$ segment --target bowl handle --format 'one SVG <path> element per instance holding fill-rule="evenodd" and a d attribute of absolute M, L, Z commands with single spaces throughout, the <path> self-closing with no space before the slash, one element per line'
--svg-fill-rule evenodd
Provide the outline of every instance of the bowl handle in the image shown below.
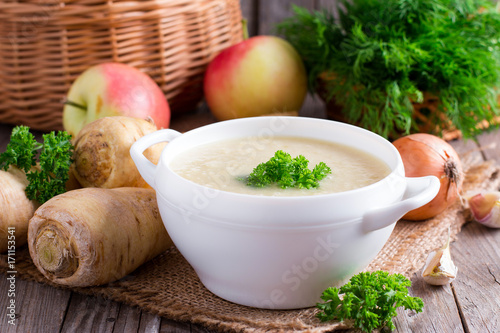
<path fill-rule="evenodd" d="M 161 129 L 154 132 L 148 134 L 140 138 L 135 142 L 132 145 L 130 149 L 130 154 L 139 172 L 145 181 L 154 189 L 154 177 L 155 173 L 156 165 L 150 161 L 144 156 L 143 152 L 148 148 L 158 143 L 168 142 L 183 134 L 179 132 L 171 129 Z"/>
<path fill-rule="evenodd" d="M 426 176 L 424 177 L 406 177 L 407 186 L 402 200 L 386 207 L 377 208 L 368 212 L 363 215 L 363 231 L 368 232 L 384 228 L 396 222 L 408 212 L 424 205 L 431 201 L 437 194 L 440 188 L 440 182 L 438 178 L 434 176 Z"/>

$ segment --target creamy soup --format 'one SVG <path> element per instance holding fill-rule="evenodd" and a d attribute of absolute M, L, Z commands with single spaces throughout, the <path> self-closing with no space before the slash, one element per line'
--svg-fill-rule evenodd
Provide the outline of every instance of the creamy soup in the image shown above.
<path fill-rule="evenodd" d="M 291 196 L 314 195 L 346 191 L 366 186 L 376 182 L 387 176 L 390 172 L 389 168 L 381 159 L 349 146 L 313 139 L 293 137 L 279 137 L 267 138 L 249 137 L 222 141 L 198 146 L 180 154 L 171 162 L 170 166 L 174 172 L 187 179 L 202 185 L 221 190 L 254 195 L 283 196 Z M 331 168 L 331 173 L 319 182 L 319 187 L 310 189 L 289 188 L 283 189 L 276 185 L 272 185 L 265 187 L 255 187 L 249 186 L 241 179 L 247 177 L 259 163 L 267 162 L 274 155 L 277 150 L 282 150 L 287 153 L 293 158 L 302 154 L 309 162 L 308 168 L 312 170 L 317 163 L 323 162 Z"/>

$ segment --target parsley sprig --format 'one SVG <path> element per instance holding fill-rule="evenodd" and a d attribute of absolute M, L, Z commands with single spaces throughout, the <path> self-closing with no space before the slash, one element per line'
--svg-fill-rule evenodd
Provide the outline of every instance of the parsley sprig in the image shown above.
<path fill-rule="evenodd" d="M 37 142 L 33 134 L 29 132 L 29 128 L 26 126 L 18 126 L 13 128 L 9 142 L 6 148 L 6 151 L 0 154 L 0 168 L 4 170 L 8 169 L 10 165 L 14 165 L 26 172 L 30 170 L 32 166 L 36 164 L 36 157 L 38 149 L 42 148 L 42 144 Z"/>
<path fill-rule="evenodd" d="M 302 154 L 292 159 L 291 155 L 279 149 L 269 161 L 259 164 L 246 179 L 249 186 L 264 187 L 276 182 L 282 188 L 290 188 L 294 187 L 311 189 L 319 187 L 319 181 L 326 177 L 332 170 L 323 162 L 318 163 L 312 170 L 308 169 L 308 161 Z"/>
<path fill-rule="evenodd" d="M 322 311 L 317 313 L 317 317 L 322 321 L 353 319 L 356 327 L 361 329 L 366 332 L 371 332 L 376 329 L 387 327 L 392 330 L 396 328 L 391 318 L 397 316 L 396 308 L 402 306 L 420 313 L 423 309 L 423 301 L 418 297 L 413 297 L 409 296 L 407 287 L 411 286 L 411 282 L 407 278 L 400 274 L 391 274 L 381 270 L 373 272 L 362 272 L 352 277 L 348 283 L 339 288 L 331 287 L 324 291 L 321 298 L 326 303 L 318 303 L 317 307 Z"/>
<path fill-rule="evenodd" d="M 31 200 L 36 200 L 42 204 L 54 196 L 66 191 L 65 185 L 69 178 L 69 170 L 72 160 L 74 148 L 71 142 L 71 135 L 64 131 L 52 132 L 43 135 L 43 143 L 37 142 L 33 134 L 29 132 L 29 127 L 20 125 L 13 128 L 10 140 L 7 146 L 6 151 L 0 154 L 0 169 L 7 170 L 12 164 L 25 172 L 29 183 L 25 189 L 27 197 Z M 37 159 L 39 163 L 39 168 L 32 168 L 37 165 Z"/>

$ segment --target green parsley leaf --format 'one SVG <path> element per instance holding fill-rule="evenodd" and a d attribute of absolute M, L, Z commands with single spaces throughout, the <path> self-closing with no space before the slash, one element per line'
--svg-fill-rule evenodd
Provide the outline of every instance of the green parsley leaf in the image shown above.
<path fill-rule="evenodd" d="M 65 185 L 69 177 L 69 170 L 72 160 L 74 148 L 71 142 L 71 135 L 64 131 L 52 132 L 43 135 L 43 143 L 37 142 L 33 134 L 29 132 L 28 126 L 17 126 L 13 128 L 10 140 L 7 146 L 6 151 L 0 154 L 0 168 L 7 170 L 10 165 L 14 165 L 26 172 L 29 183 L 25 189 L 27 197 L 31 200 L 37 200 L 42 204 L 54 196 L 66 191 Z M 40 168 L 31 168 L 37 164 L 37 153 L 41 149 L 38 159 Z"/>
<path fill-rule="evenodd" d="M 246 179 L 247 185 L 257 187 L 264 187 L 276 182 L 282 188 L 290 188 L 294 187 L 311 189 L 319 187 L 319 181 L 331 173 L 331 169 L 323 162 L 318 163 L 312 170 L 308 169 L 309 162 L 304 156 L 300 155 L 294 158 L 289 154 L 279 149 L 269 161 L 259 164 Z"/>
<path fill-rule="evenodd" d="M 57 195 L 66 191 L 65 185 L 69 178 L 69 171 L 72 160 L 73 152 L 74 148 L 71 142 L 71 135 L 64 131 L 60 131 L 56 133 L 52 132 L 43 135 L 44 140 L 41 153 L 39 157 L 40 167 L 41 170 L 27 173 L 27 177 L 29 181 L 26 191 L 28 198 L 37 200 L 42 203 Z"/>
<path fill-rule="evenodd" d="M 376 329 L 387 327 L 392 330 L 396 328 L 391 318 L 397 316 L 397 308 L 402 306 L 406 309 L 414 310 L 421 313 L 423 309 L 423 301 L 418 297 L 412 297 L 408 295 L 408 288 L 412 284 L 407 278 L 400 274 L 391 274 L 381 270 L 373 272 L 363 272 L 353 276 L 348 283 L 339 288 L 331 287 L 326 289 L 323 293 L 321 297 L 324 303 L 317 303 L 317 309 L 322 310 L 316 314 L 321 321 L 353 319 L 356 327 L 361 329 L 366 332 L 371 332 Z"/>
<path fill-rule="evenodd" d="M 26 126 L 15 126 L 12 131 L 10 140 L 6 147 L 6 151 L 0 154 L 0 169 L 7 170 L 10 165 L 14 165 L 26 172 L 30 170 L 32 166 L 36 165 L 36 160 L 37 150 L 41 148 L 41 144 L 37 142 L 33 134 L 29 132 L 29 128 Z"/>

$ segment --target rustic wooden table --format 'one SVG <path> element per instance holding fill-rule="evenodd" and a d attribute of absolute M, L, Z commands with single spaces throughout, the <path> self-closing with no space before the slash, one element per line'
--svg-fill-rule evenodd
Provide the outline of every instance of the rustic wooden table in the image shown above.
<path fill-rule="evenodd" d="M 466 224 L 451 247 L 452 255 L 459 270 L 458 278 L 450 285 L 442 287 L 435 287 L 427 285 L 415 275 L 412 279 L 413 285 L 410 290 L 411 294 L 422 298 L 425 304 L 424 312 L 416 315 L 412 312 L 400 311 L 395 320 L 396 332 L 500 332 L 500 229 L 490 229 L 471 221 Z M 138 308 L 97 297 L 88 297 L 68 290 L 54 288 L 43 284 L 16 279 L 16 326 L 8 324 L 7 309 L 9 298 L 7 294 L 9 283 L 6 275 L 0 275 L 0 332 L 41 332 L 45 333 L 58 332 L 213 332 L 205 328 L 185 322 L 176 322 L 142 311 Z M 477 154 L 479 159 L 500 161 L 500 150 L 495 146 L 500 140 L 500 130 L 480 135 L 478 142 L 457 140 L 451 142 L 458 152 L 467 152 Z M 214 121 L 208 111 L 202 109 L 196 113 L 174 117 L 171 127 L 182 131 Z M 322 105 L 309 98 L 305 116 L 322 116 Z M 12 126 L 0 124 L 0 152 L 4 151 L 7 144 Z"/>
<path fill-rule="evenodd" d="M 413 285 L 410 291 L 412 295 L 421 297 L 425 304 L 425 312 L 415 315 L 411 312 L 400 311 L 395 321 L 398 332 L 500 332 L 500 230 L 486 228 L 476 223 L 472 222 L 465 225 L 457 240 L 451 246 L 452 255 L 459 269 L 458 277 L 451 285 L 440 287 L 432 287 L 425 284 L 415 275 L 412 279 Z M 8 325 L 7 313 L 9 282 L 6 275 L 0 275 L 0 332 L 31 332 L 35 333 L 68 332 L 212 332 L 203 327 L 184 322 L 175 322 L 140 310 L 134 307 L 97 297 L 89 297 L 63 289 L 56 289 L 43 284 L 16 279 L 16 326 Z M 332 9 L 336 0 L 278 0 L 272 1 L 250 0 L 241 0 L 242 13 L 248 21 L 250 35 L 265 34 L 272 34 L 275 23 L 290 15 L 290 7 L 292 3 L 312 9 L 327 8 Z M 474 151 L 482 160 L 494 160 L 500 163 L 500 150 L 495 146 L 500 140 L 500 130 L 490 133 L 481 135 L 477 142 L 457 140 L 451 143 L 459 152 Z M 214 121 L 207 112 L 175 118 L 171 126 L 181 131 L 191 128 L 193 124 L 200 125 Z M 12 126 L 0 125 L 0 152 L 4 151 Z"/>

